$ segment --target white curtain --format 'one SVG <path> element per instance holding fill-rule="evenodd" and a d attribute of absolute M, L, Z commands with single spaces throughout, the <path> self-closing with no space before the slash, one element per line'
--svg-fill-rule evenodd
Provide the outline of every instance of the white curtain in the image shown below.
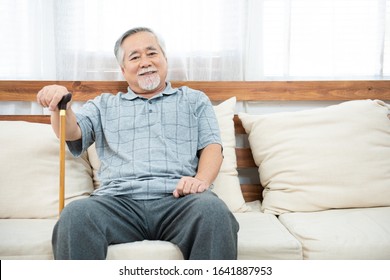
<path fill-rule="evenodd" d="M 54 41 L 55 34 L 53 28 L 54 24 L 53 1 L 40 1 L 0 0 L 0 34 L 1 38 L 0 49 L 0 79 L 56 79 L 56 57 Z"/>
<path fill-rule="evenodd" d="M 262 1 L 250 0 L 248 10 L 248 30 L 250 35 L 247 39 L 247 62 L 245 66 L 246 80 L 278 79 L 382 79 L 390 76 L 390 1 L 386 0 L 266 0 Z"/>
<path fill-rule="evenodd" d="M 169 80 L 254 80 L 385 79 L 390 77 L 390 0 L 163 0 L 147 0 L 0 0 L 0 80 L 123 80 L 112 49 L 116 39 L 127 29 L 137 26 L 149 26 L 164 37 L 168 48 Z M 35 105 L 23 104 L 15 109 L 8 105 L 0 104 L 0 114 L 17 110 L 36 112 Z"/>
<path fill-rule="evenodd" d="M 44 0 L 1 0 L 1 15 L 7 15 L 0 19 L 1 26 L 6 27 L 1 31 L 8 44 L 0 46 L 0 79 L 33 79 L 82 80 L 110 80 L 123 79 L 113 55 L 113 47 L 116 40 L 124 31 L 136 26 L 149 26 L 164 37 L 167 45 L 171 79 L 182 80 L 243 80 L 242 66 L 243 40 L 241 36 L 245 30 L 246 1 L 228 0 L 164 0 L 133 1 L 123 0 L 62 0 L 58 1 Z"/>

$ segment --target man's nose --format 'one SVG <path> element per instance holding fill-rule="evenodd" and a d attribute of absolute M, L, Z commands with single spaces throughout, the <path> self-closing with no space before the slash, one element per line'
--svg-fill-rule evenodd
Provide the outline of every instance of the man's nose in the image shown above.
<path fill-rule="evenodd" d="M 148 67 L 152 65 L 150 58 L 149 58 L 146 56 L 141 56 L 140 65 L 140 67 Z"/>

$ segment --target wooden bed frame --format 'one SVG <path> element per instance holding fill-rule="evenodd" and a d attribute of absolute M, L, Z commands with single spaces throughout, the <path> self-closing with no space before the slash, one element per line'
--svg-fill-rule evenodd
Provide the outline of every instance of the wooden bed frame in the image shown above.
<path fill-rule="evenodd" d="M 342 101 L 362 99 L 377 99 L 390 101 L 390 80 L 360 80 L 358 81 L 282 81 L 230 82 L 220 81 L 206 82 L 194 81 L 182 82 L 176 81 L 171 83 L 175 88 L 184 85 L 201 90 L 207 94 L 212 101 L 222 101 L 234 96 L 240 101 Z M 13 101 L 35 101 L 37 92 L 44 86 L 52 84 L 59 84 L 68 88 L 73 94 L 73 101 L 86 101 L 93 98 L 103 92 L 109 92 L 115 94 L 119 91 L 127 92 L 127 83 L 120 81 L 0 81 L 0 102 Z M 236 147 L 238 169 L 239 173 L 246 169 L 256 167 L 249 147 Z M 257 184 L 240 184 L 244 197 L 247 202 L 262 198 L 262 187 Z M 19 120 L 43 123 L 51 123 L 48 115 L 0 115 L 0 120 Z M 236 134 L 246 134 L 239 119 L 235 116 L 234 121 Z"/>

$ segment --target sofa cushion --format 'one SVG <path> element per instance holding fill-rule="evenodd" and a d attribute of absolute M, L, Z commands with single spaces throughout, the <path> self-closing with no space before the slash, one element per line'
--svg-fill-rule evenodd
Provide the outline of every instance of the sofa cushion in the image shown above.
<path fill-rule="evenodd" d="M 0 181 L 0 218 L 52 218 L 58 216 L 59 184 L 59 141 L 56 137 L 50 125 L 16 121 L 0 121 L 0 168 L 1 172 Z M 85 154 L 80 158 L 75 158 L 66 150 L 65 195 L 67 203 L 77 198 L 88 196 L 93 190 L 92 171 Z"/>
<path fill-rule="evenodd" d="M 301 245 L 296 238 L 291 235 L 288 231 L 278 220 L 275 215 L 256 212 L 237 213 L 233 213 L 239 223 L 240 229 L 238 233 L 238 259 L 244 260 L 275 259 L 295 260 L 302 259 L 302 249 Z"/>
<path fill-rule="evenodd" d="M 222 164 L 220 171 L 214 183 L 213 191 L 224 201 L 232 212 L 245 212 L 249 209 L 245 203 L 241 189 L 238 177 L 235 149 L 236 144 L 233 117 L 234 117 L 236 102 L 236 98 L 233 97 L 215 106 L 214 109 L 220 127 L 224 158 Z M 93 168 L 95 189 L 100 185 L 98 177 L 98 171 L 100 167 L 100 161 L 97 155 L 94 144 L 92 146 L 88 148 L 88 154 L 89 160 Z"/>
<path fill-rule="evenodd" d="M 11 259 L 18 260 L 31 260 L 35 259 L 44 260 L 53 259 L 53 256 L 51 244 L 52 231 L 54 226 L 57 221 L 56 219 L 0 219 L 0 259 L 3 260 Z"/>
<path fill-rule="evenodd" d="M 303 211 L 316 211 L 337 208 L 369 207 L 390 206 L 390 122 L 388 116 L 390 105 L 378 100 L 357 100 L 322 108 L 293 112 L 278 113 L 263 115 L 251 115 L 243 113 L 238 114 L 248 135 L 255 162 L 258 167 L 261 183 L 265 189 L 263 195 L 262 210 L 268 213 L 281 214 L 286 212 Z"/>
<path fill-rule="evenodd" d="M 237 169 L 237 165 L 235 149 L 236 145 L 235 131 L 233 118 L 234 118 L 236 103 L 236 98 L 233 97 L 213 107 L 217 118 L 220 130 L 223 147 L 223 152 L 224 158 L 218 175 L 214 182 L 214 186 L 212 190 L 224 201 L 232 212 L 244 212 L 249 210 L 249 208 L 245 203 L 241 189 Z"/>
<path fill-rule="evenodd" d="M 162 260 L 183 260 L 183 256 L 179 248 L 175 245 L 171 243 L 166 241 L 154 240 L 153 241 L 147 240 L 142 241 L 127 243 L 111 245 L 108 247 L 107 258 L 109 260 Z"/>
<path fill-rule="evenodd" d="M 279 218 L 286 228 L 302 243 L 303 249 L 303 255 L 305 259 L 390 259 L 390 207 L 379 207 L 377 208 L 339 209 L 308 213 L 288 213 L 282 214 Z"/>
<path fill-rule="evenodd" d="M 240 225 L 240 230 L 238 236 L 238 259 L 302 259 L 302 249 L 300 244 L 282 225 L 274 215 L 258 212 L 234 213 Z M 56 221 L 55 219 L 0 219 L 0 259 L 53 259 L 51 244 L 52 231 Z M 144 241 L 112 245 L 108 246 L 107 259 L 131 260 L 135 259 L 139 260 L 146 259 L 153 260 L 162 259 L 179 260 L 183 259 L 182 253 L 177 246 L 169 242 L 144 240 Z"/>

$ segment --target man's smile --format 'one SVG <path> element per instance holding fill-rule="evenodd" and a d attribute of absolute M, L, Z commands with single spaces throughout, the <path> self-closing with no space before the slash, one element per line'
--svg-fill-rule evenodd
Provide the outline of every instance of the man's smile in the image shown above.
<path fill-rule="evenodd" d="M 144 69 L 146 70 L 141 70 L 138 74 L 138 76 L 143 76 L 155 74 L 157 73 L 157 70 L 151 69 Z"/>

